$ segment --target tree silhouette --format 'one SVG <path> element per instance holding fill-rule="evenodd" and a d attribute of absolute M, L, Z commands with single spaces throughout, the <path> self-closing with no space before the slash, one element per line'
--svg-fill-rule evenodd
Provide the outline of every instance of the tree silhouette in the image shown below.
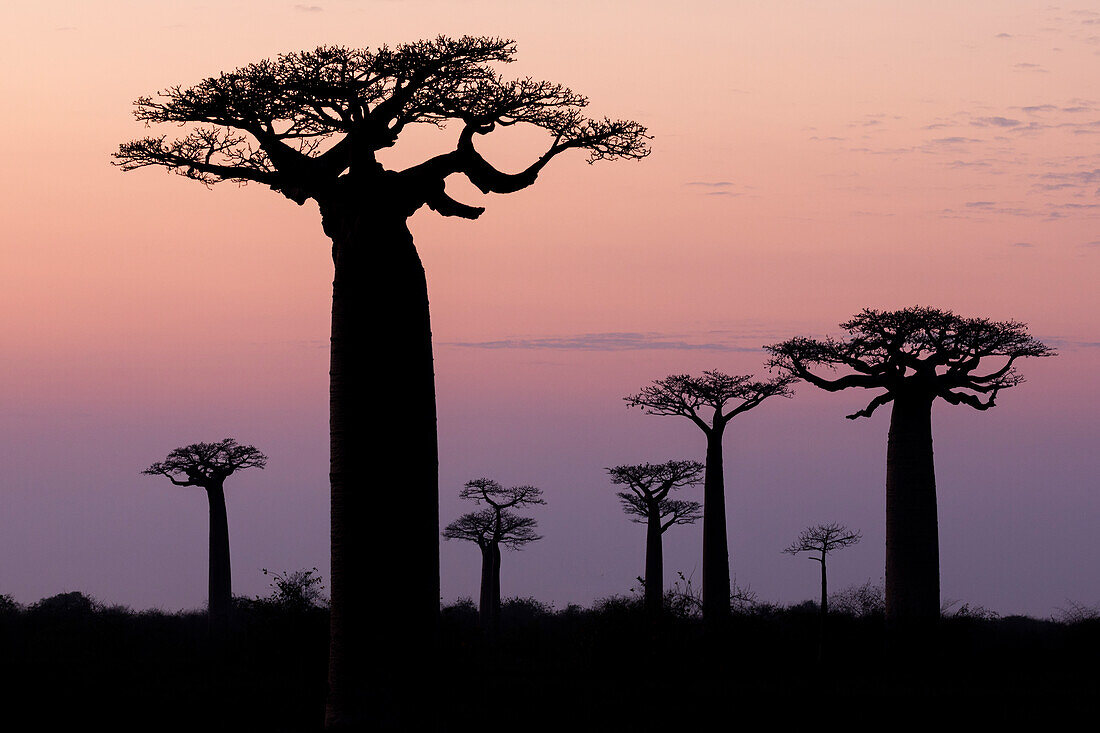
<path fill-rule="evenodd" d="M 688 418 L 704 432 L 707 442 L 705 464 L 703 534 L 703 577 L 702 588 L 704 621 L 716 622 L 730 615 L 730 575 L 726 519 L 722 440 L 727 424 L 735 417 L 757 406 L 770 396 L 791 396 L 790 386 L 796 379 L 788 375 L 755 382 L 752 375 L 730 375 L 713 370 L 703 372 L 702 376 L 672 375 L 644 387 L 641 392 L 624 398 L 629 407 L 641 407 L 647 414 L 680 416 Z M 709 409 L 710 415 L 700 414 Z"/>
<path fill-rule="evenodd" d="M 482 567 L 479 606 L 479 619 L 486 632 L 495 633 L 499 626 L 500 606 L 500 546 L 520 551 L 526 544 L 542 539 L 533 531 L 537 524 L 535 518 L 518 516 L 512 509 L 547 503 L 541 498 L 542 491 L 532 486 L 517 486 L 506 488 L 497 482 L 486 477 L 468 481 L 460 493 L 461 498 L 487 505 L 483 510 L 465 514 L 447 526 L 442 533 L 444 538 L 470 541 L 477 544 L 482 553 Z"/>
<path fill-rule="evenodd" d="M 268 457 L 252 446 L 238 444 L 234 438 L 227 438 L 215 443 L 197 443 L 172 450 L 163 461 L 155 462 L 141 473 L 148 475 L 164 475 L 176 486 L 197 486 L 206 490 L 209 506 L 209 576 L 208 613 L 212 626 L 223 630 L 228 619 L 232 596 L 229 539 L 224 489 L 225 479 L 237 472 L 250 468 L 264 468 Z"/>
<path fill-rule="evenodd" d="M 810 556 L 810 559 L 820 562 L 821 567 L 821 595 L 820 612 L 823 619 L 827 616 L 828 608 L 826 557 L 831 552 L 857 544 L 861 538 L 861 533 L 835 523 L 814 525 L 803 530 L 796 541 L 792 542 L 783 552 L 794 555 L 805 552 L 817 552 L 818 556 Z"/>
<path fill-rule="evenodd" d="M 702 515 L 702 503 L 668 498 L 671 491 L 700 483 L 705 466 L 697 461 L 669 461 L 662 464 L 619 465 L 607 469 L 613 484 L 627 487 L 625 491 L 618 492 L 624 511 L 634 522 L 647 525 L 644 597 L 644 603 L 648 613 L 655 616 L 661 612 L 663 599 L 663 535 L 673 524 L 694 524 Z"/>
<path fill-rule="evenodd" d="M 442 215 L 474 219 L 485 209 L 455 201 L 444 188 L 450 176 L 463 176 L 482 192 L 508 194 L 530 186 L 551 159 L 571 149 L 587 150 L 589 161 L 641 158 L 648 154 L 646 129 L 636 122 L 585 118 L 586 98 L 558 84 L 530 79 L 507 81 L 492 66 L 514 60 L 516 44 L 497 37 L 440 38 L 372 50 L 327 46 L 257 62 L 186 87 L 175 86 L 135 101 L 137 120 L 186 126 L 181 137 L 152 136 L 122 144 L 115 156 L 124 171 L 158 165 L 208 185 L 226 181 L 264 184 L 296 203 L 317 201 L 334 262 L 330 376 L 331 608 L 327 726 L 356 725 L 401 707 L 390 700 L 396 685 L 421 672 L 431 652 L 439 612 L 438 469 L 433 361 L 425 274 L 406 220 L 423 205 Z M 544 153 L 521 172 L 503 173 L 479 154 L 473 141 L 496 130 L 523 123 L 544 130 L 550 139 Z M 389 170 L 377 159 L 378 152 L 394 146 L 409 124 L 447 127 L 450 122 L 460 127 L 454 149 L 402 170 Z M 377 562 L 402 547 L 401 570 L 383 586 L 377 582 Z M 372 484 L 403 486 L 403 491 L 371 492 L 362 477 L 364 452 L 373 457 Z M 375 523 L 378 515 L 406 517 L 403 522 Z M 412 450 L 415 460 L 394 462 L 391 456 Z M 378 415 L 386 415 L 387 429 L 377 432 Z"/>
<path fill-rule="evenodd" d="M 1028 335 L 1024 323 L 960 317 L 949 311 L 925 307 L 912 307 L 894 311 L 865 309 L 839 327 L 848 332 L 848 338 L 818 340 L 798 337 L 765 348 L 772 355 L 769 365 L 831 392 L 852 388 L 883 389 L 863 408 L 847 418 L 870 417 L 878 407 L 892 403 L 887 454 L 886 497 L 886 617 L 894 624 L 923 625 L 935 620 L 940 613 L 939 588 L 938 528 L 930 409 L 937 398 L 983 411 L 994 406 L 997 394 L 1024 381 L 1013 366 L 1019 358 L 1052 356 L 1054 351 Z M 809 370 L 815 364 L 833 370 L 840 368 L 850 372 L 829 380 Z M 997 359 L 990 372 L 976 373 L 984 361 Z"/>

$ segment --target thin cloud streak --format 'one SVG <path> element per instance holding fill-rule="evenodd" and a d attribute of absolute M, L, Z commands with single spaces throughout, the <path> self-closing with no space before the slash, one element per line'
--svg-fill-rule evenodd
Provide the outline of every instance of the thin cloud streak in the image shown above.
<path fill-rule="evenodd" d="M 731 343 L 707 342 L 695 343 L 676 335 L 634 332 L 607 332 L 558 337 L 543 337 L 513 338 L 485 341 L 462 341 L 446 342 L 440 345 L 466 348 L 489 349 L 537 349 L 581 351 L 687 350 L 700 351 L 760 352 L 763 348 L 736 345 Z"/>

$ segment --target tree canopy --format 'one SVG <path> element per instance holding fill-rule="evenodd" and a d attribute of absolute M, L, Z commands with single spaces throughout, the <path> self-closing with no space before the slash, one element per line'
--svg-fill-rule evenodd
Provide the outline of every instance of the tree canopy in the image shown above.
<path fill-rule="evenodd" d="M 495 480 L 484 478 L 479 478 L 468 481 L 460 492 L 460 498 L 474 501 L 476 503 L 484 503 L 495 509 L 506 509 L 547 503 L 542 498 L 542 490 L 533 486 L 526 485 L 509 487 L 505 487 Z"/>
<path fill-rule="evenodd" d="M 442 215 L 476 218 L 484 209 L 459 203 L 444 193 L 444 179 L 456 173 L 464 176 L 484 193 L 510 193 L 532 184 L 543 167 L 556 155 L 570 149 L 586 150 L 589 161 L 644 157 L 649 154 L 647 128 L 634 121 L 584 117 L 588 99 L 559 84 L 527 78 L 509 81 L 493 67 L 514 60 L 516 43 L 496 37 L 439 38 L 375 49 L 328 46 L 278 56 L 211 77 L 189 87 L 177 85 L 135 101 L 135 118 L 148 124 L 168 123 L 185 127 L 181 137 L 149 136 L 122 144 L 114 157 L 123 170 L 159 165 L 208 185 L 226 181 L 262 183 L 300 204 L 310 198 L 320 199 L 344 185 L 379 187 L 384 178 L 386 193 L 408 216 L 424 203 Z M 543 154 L 522 171 L 512 174 L 499 171 L 475 150 L 474 137 L 521 122 L 545 130 L 551 141 Z M 377 162 L 376 152 L 394 145 L 407 124 L 428 124 L 443 128 L 453 122 L 460 126 L 455 149 L 400 171 L 387 171 Z"/>
<path fill-rule="evenodd" d="M 883 311 L 867 308 L 839 326 L 848 333 L 847 338 L 812 339 L 799 336 L 764 348 L 772 355 L 768 365 L 831 392 L 855 387 L 888 390 L 847 418 L 869 417 L 877 408 L 892 401 L 899 392 L 918 390 L 956 405 L 963 404 L 982 411 L 994 406 L 998 391 L 1018 385 L 1024 380 L 1014 367 L 1019 358 L 1053 356 L 1056 352 L 1028 334 L 1025 323 L 961 317 L 950 311 L 927 307 L 911 307 L 894 311 Z M 816 365 L 832 370 L 845 369 L 850 373 L 831 379 L 809 370 Z M 983 361 L 1003 358 L 989 372 L 976 373 Z"/>
<path fill-rule="evenodd" d="M 685 374 L 673 375 L 655 381 L 636 394 L 624 398 L 629 407 L 640 407 L 649 415 L 676 415 L 688 418 L 705 431 L 720 430 L 734 417 L 755 407 L 768 397 L 777 396 L 791 397 L 790 385 L 798 378 L 786 374 L 765 380 L 754 380 L 752 375 L 731 375 L 715 370 L 706 370 L 698 377 Z M 705 407 L 714 411 L 709 425 L 699 413 Z"/>
<path fill-rule="evenodd" d="M 445 539 L 456 539 L 474 542 L 483 549 L 491 547 L 494 543 L 511 549 L 522 549 L 523 545 L 537 541 L 542 538 L 533 531 L 538 521 L 530 517 L 522 517 L 506 509 L 497 510 L 487 508 L 480 511 L 463 515 L 447 526 L 442 533 Z"/>
<path fill-rule="evenodd" d="M 811 558 L 822 562 L 828 553 L 857 544 L 862 538 L 861 532 L 857 530 L 850 530 L 846 526 L 834 522 L 826 524 L 821 524 L 806 528 L 800 533 L 798 538 L 782 551 L 793 555 L 803 552 L 819 552 L 821 557 Z"/>
<path fill-rule="evenodd" d="M 674 461 L 658 464 L 646 463 L 611 467 L 607 469 L 613 484 L 628 487 L 625 491 L 618 492 L 624 511 L 634 522 L 646 524 L 655 511 L 660 517 L 662 533 L 674 524 L 692 524 L 702 517 L 702 504 L 695 501 L 671 499 L 669 495 L 671 491 L 701 483 L 705 465 L 696 461 Z"/>
<path fill-rule="evenodd" d="M 218 483 L 239 470 L 250 468 L 264 468 L 268 458 L 254 446 L 238 444 L 234 438 L 227 438 L 215 443 L 195 443 L 172 450 L 164 461 L 155 462 L 141 473 L 148 475 L 162 475 L 168 477 L 173 484 L 181 486 L 207 486 Z"/>

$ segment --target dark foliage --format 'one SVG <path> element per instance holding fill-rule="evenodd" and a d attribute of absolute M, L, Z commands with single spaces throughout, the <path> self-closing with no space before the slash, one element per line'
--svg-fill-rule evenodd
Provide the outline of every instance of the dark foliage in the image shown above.
<path fill-rule="evenodd" d="M 871 716 L 923 700 L 915 714 L 981 715 L 988 722 L 1048 722 L 1086 710 L 1100 674 L 1093 662 L 1100 650 L 1100 621 L 1090 618 L 1067 624 L 1021 617 L 987 618 L 956 614 L 942 620 L 924 667 L 901 672 L 889 669 L 882 611 L 852 615 L 833 597 L 832 638 L 845 657 L 823 686 L 812 661 L 817 609 L 812 602 L 785 609 L 764 604 L 733 615 L 727 633 L 706 638 L 699 618 L 667 618 L 655 628 L 638 598 L 614 595 L 584 609 L 574 605 L 560 611 L 529 597 L 502 601 L 501 634 L 492 645 L 484 637 L 473 602 L 467 598 L 442 608 L 441 658 L 444 662 L 440 688 L 424 691 L 442 713 L 439 731 L 481 730 L 483 709 L 474 702 L 492 688 L 496 713 L 506 719 L 540 711 L 532 730 L 651 730 L 674 723 L 688 724 L 711 715 L 766 716 L 775 724 L 814 717 L 814 702 L 826 702 Z M 5 722 L 22 731 L 20 715 L 49 710 L 51 728 L 110 726 L 110 730 L 319 731 L 325 692 L 326 609 L 293 612 L 277 604 L 242 600 L 234 614 L 228 654 L 211 646 L 205 616 L 199 612 L 136 611 L 103 605 L 79 593 L 64 593 L 20 609 L 13 601 L 0 616 L 0 683 L 9 701 Z M 654 667 L 676 672 L 651 679 L 640 678 L 637 671 Z M 631 702 L 650 699 L 668 702 L 646 707 Z M 864 595 L 882 597 L 869 583 Z"/>

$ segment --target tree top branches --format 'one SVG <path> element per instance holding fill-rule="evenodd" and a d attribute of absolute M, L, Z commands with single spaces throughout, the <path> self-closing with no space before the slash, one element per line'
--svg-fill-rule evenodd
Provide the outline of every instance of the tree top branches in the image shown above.
<path fill-rule="evenodd" d="M 922 394 L 932 398 L 941 397 L 951 404 L 965 404 L 981 411 L 994 406 L 997 391 L 1015 386 L 1024 381 L 1013 366 L 1018 358 L 1054 356 L 1056 352 L 1029 335 L 1025 324 L 1015 321 L 995 321 L 985 318 L 963 318 L 950 311 L 927 307 L 911 307 L 894 311 L 864 310 L 839 326 L 849 333 L 847 338 L 828 337 L 823 340 L 798 337 L 765 348 L 772 355 L 768 365 L 831 392 L 854 387 L 887 389 L 865 408 L 847 418 L 869 417 L 876 408 L 893 400 L 900 393 Z M 831 380 L 809 370 L 817 364 L 832 370 L 843 368 L 851 372 Z M 976 373 L 984 359 L 1004 359 L 988 372 Z"/>
<path fill-rule="evenodd" d="M 474 542 L 484 549 L 495 543 L 509 548 L 518 550 L 528 543 L 542 539 L 534 530 L 538 523 L 534 518 L 519 516 L 506 509 L 497 511 L 491 508 L 487 508 L 480 511 L 463 515 L 447 526 L 442 533 L 445 539 L 456 539 Z"/>
<path fill-rule="evenodd" d="M 372 50 L 324 46 L 253 63 L 187 87 L 178 85 L 135 100 L 135 118 L 148 124 L 169 123 L 186 128 L 181 137 L 151 136 L 123 143 L 114 157 L 123 170 L 159 165 L 208 185 L 223 181 L 262 182 L 300 204 L 311 197 L 320 200 L 344 186 L 383 188 L 397 197 L 407 215 L 425 203 L 442 215 L 476 218 L 484 209 L 460 204 L 443 193 L 443 181 L 452 174 L 462 174 L 484 193 L 509 193 L 531 185 L 549 160 L 568 149 L 587 150 L 589 162 L 620 158 L 642 158 L 649 154 L 647 129 L 635 121 L 586 118 L 582 112 L 589 100 L 559 84 L 531 79 L 507 80 L 493 66 L 513 61 L 516 43 L 499 37 L 441 37 Z M 474 138 L 520 122 L 546 130 L 551 140 L 544 154 L 522 171 L 511 175 L 493 167 L 474 148 Z M 444 127 L 453 122 L 461 126 L 455 149 L 401 171 L 384 171 L 374 154 L 394 145 L 407 124 L 428 124 Z"/>
<path fill-rule="evenodd" d="M 640 407 L 648 414 L 686 416 L 705 431 L 720 430 L 734 417 L 755 407 L 768 397 L 777 396 L 789 397 L 793 394 L 789 386 L 798 380 L 794 375 L 786 374 L 767 380 L 754 380 L 752 375 L 729 375 L 716 370 L 710 370 L 697 377 L 685 374 L 669 376 L 655 381 L 636 394 L 625 397 L 628 407 Z M 714 410 L 712 420 L 709 425 L 698 412 L 702 407 Z"/>
<path fill-rule="evenodd" d="M 826 524 L 820 524 L 804 529 L 796 540 L 783 550 L 784 553 L 793 555 L 803 552 L 819 552 L 821 557 L 811 558 L 821 562 L 828 553 L 857 544 L 862 538 L 861 532 L 857 530 L 850 530 L 843 525 L 834 522 Z"/>
<path fill-rule="evenodd" d="M 622 503 L 623 510 L 637 523 L 647 523 L 652 515 L 660 517 L 662 533 L 674 524 L 690 524 L 702 517 L 702 504 L 695 501 L 669 499 L 670 492 L 691 485 L 698 485 L 702 480 L 705 466 L 697 461 L 681 461 L 675 460 L 659 464 L 648 463 L 631 465 L 623 465 L 607 468 L 613 484 L 623 486 L 628 490 L 616 493 Z"/>
<path fill-rule="evenodd" d="M 264 469 L 268 458 L 253 446 L 238 444 L 234 438 L 227 438 L 215 443 L 196 443 L 175 449 L 169 453 L 165 460 L 156 462 L 140 473 L 148 475 L 162 475 L 168 477 L 173 484 L 181 486 L 200 486 L 205 488 L 219 484 L 227 477 L 240 470 L 251 468 Z"/>
<path fill-rule="evenodd" d="M 480 478 L 467 481 L 460 493 L 460 498 L 474 501 L 479 504 L 484 503 L 495 509 L 516 508 L 531 505 L 545 504 L 541 489 L 527 485 L 510 487 L 506 488 L 494 480 L 486 478 Z"/>

